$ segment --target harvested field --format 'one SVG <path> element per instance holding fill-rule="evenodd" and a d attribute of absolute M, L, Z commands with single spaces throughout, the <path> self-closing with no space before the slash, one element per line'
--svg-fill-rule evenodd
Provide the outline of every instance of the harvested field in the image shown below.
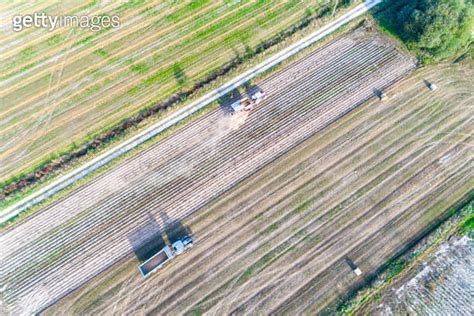
<path fill-rule="evenodd" d="M 51 15 L 86 15 L 91 16 L 103 14 L 120 16 L 121 28 L 96 32 L 78 28 L 59 28 L 51 32 L 44 29 L 32 28 L 16 33 L 8 28 L 0 43 L 3 52 L 0 58 L 0 86 L 2 97 L 0 110 L 0 184 L 46 161 L 59 151 L 69 149 L 144 108 L 165 100 L 181 91 L 188 91 L 233 60 L 264 50 L 261 45 L 280 32 L 309 17 L 316 17 L 321 6 L 320 1 L 227 1 L 166 1 L 146 0 L 142 1 L 87 1 L 80 5 L 75 2 L 36 1 L 33 6 L 15 2 L 1 4 L 6 21 L 15 15 L 42 12 Z"/>
<path fill-rule="evenodd" d="M 212 312 L 313 312 L 321 310 L 363 279 L 356 278 L 344 261 L 347 255 L 362 269 L 365 278 L 408 242 L 429 227 L 455 201 L 461 198 L 473 186 L 472 127 L 472 67 L 445 66 L 419 73 L 397 88 L 386 103 L 375 100 L 350 112 L 374 94 L 408 74 L 414 67 L 413 60 L 400 53 L 383 38 L 373 33 L 355 32 L 334 41 L 261 83 L 269 98 L 247 117 L 227 116 L 220 110 L 211 113 L 50 206 L 3 232 L 0 241 L 3 252 L 0 279 L 3 285 L 2 300 L 13 311 L 41 310 L 108 268 L 113 267 L 64 300 L 55 310 L 79 313 Z M 194 248 L 147 280 L 143 281 L 130 254 L 153 241 L 156 235 L 179 220 L 189 227 L 197 239 Z M 435 94 L 426 88 L 423 79 L 434 80 L 440 88 Z"/>
<path fill-rule="evenodd" d="M 123 260 L 47 310 L 47 314 L 57 315 L 65 312 L 79 314 L 208 313 L 212 314 L 273 312 L 294 314 L 300 312 L 311 314 L 322 310 L 352 289 L 410 242 L 433 225 L 453 203 L 465 195 L 474 185 L 472 142 L 473 114 L 472 65 L 445 65 L 419 72 L 396 87 L 386 105 L 374 100 L 363 105 L 316 134 L 204 208 L 188 217 L 182 224 L 189 226 L 197 240 L 193 249 L 147 280 L 143 280 L 137 270 L 137 260 L 132 256 Z M 355 277 L 345 260 L 348 256 L 362 269 L 362 277 Z M 429 92 L 422 79 L 435 81 L 440 89 L 435 93 Z"/>

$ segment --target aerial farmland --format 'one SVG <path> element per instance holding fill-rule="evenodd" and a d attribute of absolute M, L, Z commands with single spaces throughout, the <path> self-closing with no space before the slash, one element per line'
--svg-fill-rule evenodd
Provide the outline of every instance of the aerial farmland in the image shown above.
<path fill-rule="evenodd" d="M 7 48 L 2 56 L 2 94 L 0 135 L 0 182 L 4 182 L 0 198 L 0 313 L 7 315 L 43 314 L 48 315 L 284 315 L 424 313 L 469 313 L 472 260 L 472 200 L 474 196 L 474 60 L 469 42 L 450 56 L 414 44 L 395 31 L 385 17 L 402 11 L 407 2 L 368 1 L 159 1 L 34 3 L 32 12 L 120 16 L 120 27 L 91 32 L 82 28 L 64 28 L 48 31 L 33 27 L 9 33 L 0 42 Z M 11 14 L 25 11 L 26 3 L 2 3 L 2 10 Z M 460 307 L 452 303 L 453 296 L 464 300 Z"/>
<path fill-rule="evenodd" d="M 48 313 L 53 314 L 74 310 L 79 313 L 102 313 L 112 309 L 126 313 L 208 313 L 213 314 L 275 312 L 285 314 L 322 312 L 342 292 L 347 291 L 365 279 L 353 273 L 345 258 L 350 258 L 367 276 L 394 253 L 427 229 L 444 213 L 445 207 L 465 194 L 473 186 L 472 158 L 466 144 L 466 132 L 472 127 L 464 114 L 473 112 L 463 104 L 455 105 L 448 100 L 469 92 L 469 81 L 452 67 L 441 67 L 420 74 L 402 83 L 396 96 L 384 106 L 374 99 L 346 116 L 336 124 L 316 134 L 211 204 L 206 210 L 189 217 L 184 222 L 199 239 L 190 253 L 155 277 L 144 282 L 136 270 L 136 257 L 126 259 L 53 307 Z M 436 79 L 448 91 L 444 97 L 432 95 L 420 78 Z M 153 224 L 144 222 L 143 229 L 153 229 Z M 438 108 L 430 109 L 432 103 L 438 104 Z"/>
<path fill-rule="evenodd" d="M 71 147 L 78 146 L 85 140 L 148 106 L 163 101 L 179 92 L 195 89 L 195 85 L 209 77 L 226 64 L 236 59 L 263 49 L 260 44 L 308 16 L 315 15 L 321 6 L 317 1 L 199 1 L 87 1 L 89 3 L 36 1 L 32 7 L 25 3 L 2 3 L 2 11 L 11 15 L 18 14 L 26 10 L 51 12 L 65 15 L 80 14 L 120 16 L 121 28 L 110 28 L 97 32 L 81 29 L 58 29 L 51 32 L 32 28 L 2 38 L 2 45 L 8 49 L 1 57 L 2 102 L 0 110 L 0 140 L 2 144 L 0 155 L 0 183 L 6 182 L 19 173 L 23 173 L 57 156 L 59 152 Z"/>

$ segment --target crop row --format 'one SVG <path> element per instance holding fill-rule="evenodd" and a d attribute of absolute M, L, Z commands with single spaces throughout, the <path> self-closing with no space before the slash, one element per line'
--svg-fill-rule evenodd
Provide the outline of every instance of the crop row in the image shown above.
<path fill-rule="evenodd" d="M 348 284 L 355 278 L 341 257 L 346 249 L 347 241 L 341 240 L 340 251 L 332 256 L 325 252 L 313 253 L 323 245 L 333 242 L 333 233 L 347 234 L 344 224 L 363 230 L 369 239 L 356 246 L 350 255 L 368 272 L 374 261 L 382 263 L 394 245 L 399 248 L 412 237 L 437 201 L 451 198 L 454 191 L 473 176 L 468 171 L 473 162 L 467 160 L 466 141 L 461 132 L 470 126 L 460 107 L 438 106 L 432 111 L 432 103 L 438 100 L 426 90 L 422 93 L 417 88 L 413 96 L 417 103 L 406 102 L 395 107 L 388 106 L 375 117 L 360 122 L 345 139 L 351 143 L 341 149 L 340 139 L 328 140 L 331 149 L 344 150 L 346 156 L 334 161 L 331 156 L 294 168 L 293 178 L 289 180 L 282 176 L 273 183 L 259 185 L 261 189 L 268 186 L 278 186 L 278 191 L 284 191 L 289 187 L 288 195 L 273 191 L 262 197 L 262 192 L 239 192 L 228 199 L 251 200 L 252 204 L 236 203 L 232 209 L 222 211 L 227 214 L 216 223 L 211 220 L 197 232 L 199 242 L 190 254 L 176 261 L 160 274 L 145 282 L 138 276 L 132 277 L 121 291 L 120 302 L 108 301 L 120 310 L 129 313 L 138 312 L 178 312 L 192 309 L 214 313 L 227 313 L 240 306 L 237 311 L 252 311 L 251 306 L 258 303 L 257 311 L 268 311 L 272 308 L 262 308 L 260 296 L 245 304 L 245 300 L 262 291 L 262 285 L 271 285 L 275 292 L 295 294 L 286 301 L 271 300 L 266 302 L 275 308 L 280 304 L 282 312 L 299 311 L 314 312 L 310 306 L 322 304 L 327 295 L 334 296 L 334 278 L 343 278 Z M 369 234 L 369 219 L 376 214 L 387 223 L 381 230 Z M 321 257 L 332 260 L 337 268 L 329 274 L 317 272 L 325 266 L 314 261 Z M 285 282 L 301 272 L 309 278 L 295 286 L 285 286 Z M 315 259 L 297 267 L 291 264 L 308 253 Z M 212 216 L 217 209 L 210 208 L 198 217 Z M 458 97 L 462 90 L 451 96 L 445 91 L 442 97 Z M 451 160 L 449 165 L 440 165 L 438 161 L 445 161 L 448 156 Z M 266 208 L 261 204 L 261 199 L 271 199 Z M 438 137 L 438 131 L 443 137 L 441 142 L 431 145 Z M 300 179 L 311 179 L 304 187 L 292 182 L 306 183 Z M 304 211 L 297 207 L 301 202 L 309 206 Z M 113 308 L 105 303 L 101 308 Z M 418 185 L 428 181 L 430 186 Z M 398 182 L 402 177 L 410 181 Z M 311 145 L 317 147 L 318 140 Z M 318 149 L 317 158 L 322 156 Z M 307 267 L 313 270 L 309 275 Z"/>
<path fill-rule="evenodd" d="M 24 164 L 33 164 L 46 155 L 70 144 L 71 140 L 79 141 L 90 132 L 94 132 L 117 121 L 143 107 L 159 100 L 163 100 L 185 87 L 189 87 L 234 58 L 245 55 L 245 47 L 251 50 L 274 34 L 301 19 L 304 11 L 311 3 L 296 2 L 290 10 L 285 10 L 292 2 L 258 2 L 246 1 L 233 6 L 214 2 L 203 2 L 191 8 L 182 5 L 172 8 L 166 7 L 151 15 L 136 7 L 123 17 L 123 27 L 117 31 L 97 32 L 88 41 L 75 46 L 74 40 L 80 41 L 90 37 L 82 33 L 76 38 L 66 37 L 67 33 L 54 34 L 63 39 L 57 44 L 41 48 L 29 47 L 36 52 L 35 57 L 21 62 L 12 70 L 16 75 L 3 81 L 6 107 L 0 110 L 1 123 L 0 136 L 5 149 L 2 154 L 3 160 L 9 162 L 2 165 L 1 173 L 5 176 Z M 164 18 L 181 8 L 185 9 L 177 19 L 171 22 Z M 37 65 L 16 73 L 23 66 L 40 61 Z M 104 6 L 106 13 L 114 15 L 113 6 Z M 214 24 L 223 24 L 218 29 L 213 28 Z M 26 146 L 28 150 L 18 155 Z M 264 10 L 267 14 L 260 16 Z"/>
<path fill-rule="evenodd" d="M 320 55 L 328 55 L 324 48 L 294 66 L 309 69 L 305 75 L 289 82 L 284 78 L 288 75 L 285 71 L 260 85 L 270 95 L 265 104 L 251 113 L 245 124 L 234 131 L 231 121 L 236 117 L 226 117 L 222 112 L 216 111 L 165 141 L 156 145 L 125 164 L 118 167 L 70 196 L 79 203 L 71 203 L 68 197 L 43 211 L 23 224 L 2 235 L 2 243 L 7 244 L 2 272 L 3 281 L 13 286 L 7 297 L 29 297 L 29 293 L 41 291 L 35 285 L 46 284 L 47 290 L 44 299 L 57 297 L 76 287 L 132 251 L 126 239 L 128 233 L 146 223 L 148 215 L 155 216 L 165 213 L 174 220 L 179 220 L 192 213 L 245 178 L 372 96 L 374 88 L 383 89 L 408 73 L 414 67 L 412 63 L 392 48 L 381 45 L 372 40 L 355 40 L 351 42 L 344 39 L 347 49 L 339 51 L 334 59 L 319 60 Z M 118 179 L 129 186 L 106 195 L 102 189 L 113 187 Z M 30 225 L 43 228 L 37 234 L 24 235 Z M 143 243 L 152 232 L 152 227 L 143 232 Z M 96 199 L 88 201 L 88 192 L 95 191 Z M 184 175 L 182 169 L 190 163 L 194 165 Z M 66 211 L 64 218 L 58 219 L 57 211 Z M 310 67 L 313 60 L 318 61 L 318 67 Z M 57 282 L 56 274 L 62 276 L 61 282 Z M 121 174 L 132 174 L 121 180 Z M 138 168 L 139 164 L 147 164 L 146 168 Z M 160 148 L 175 148 L 166 152 Z"/>

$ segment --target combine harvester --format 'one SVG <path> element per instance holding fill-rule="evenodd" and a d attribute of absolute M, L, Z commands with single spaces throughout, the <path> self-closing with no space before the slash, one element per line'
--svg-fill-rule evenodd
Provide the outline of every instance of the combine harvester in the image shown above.
<path fill-rule="evenodd" d="M 230 105 L 233 111 L 233 114 L 243 111 L 250 111 L 255 107 L 253 106 L 257 105 L 266 98 L 266 95 L 262 92 L 264 91 L 258 91 L 249 97 L 245 97 L 235 102 Z"/>
<path fill-rule="evenodd" d="M 162 267 L 168 262 L 172 260 L 176 256 L 182 254 L 185 250 L 192 247 L 193 243 L 192 237 L 186 236 L 181 239 L 173 243 L 171 247 L 167 245 L 162 249 L 150 258 L 144 262 L 138 267 L 143 277 L 147 277 Z"/>

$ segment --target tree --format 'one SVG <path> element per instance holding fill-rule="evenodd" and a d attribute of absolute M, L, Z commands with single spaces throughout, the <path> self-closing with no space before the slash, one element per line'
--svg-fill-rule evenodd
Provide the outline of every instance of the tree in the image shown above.
<path fill-rule="evenodd" d="M 452 56 L 468 45 L 472 41 L 472 37 L 471 33 L 474 26 L 474 9 L 473 0 L 400 0 L 388 8 L 388 15 L 381 19 L 381 22 L 391 20 L 390 30 L 393 32 L 406 43 L 407 47 L 415 51 L 420 56 L 423 61 L 439 60 L 448 57 Z"/>

